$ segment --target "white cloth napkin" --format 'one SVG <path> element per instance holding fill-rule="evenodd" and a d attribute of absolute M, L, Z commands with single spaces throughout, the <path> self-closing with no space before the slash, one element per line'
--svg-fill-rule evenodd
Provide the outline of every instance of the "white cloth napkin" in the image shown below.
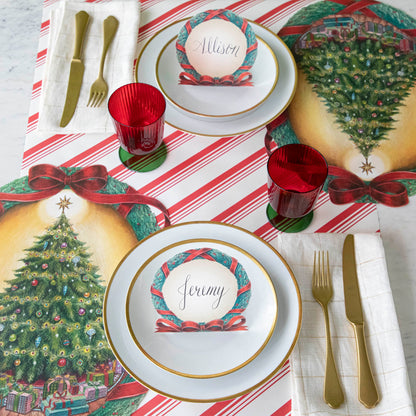
<path fill-rule="evenodd" d="M 297 279 L 302 296 L 303 318 L 299 339 L 290 358 L 292 387 L 293 391 L 292 416 L 317 415 L 370 415 L 409 416 L 414 415 L 412 400 L 400 332 L 392 296 L 381 237 L 377 234 L 355 234 L 355 246 L 358 278 L 364 316 L 367 347 L 374 376 L 381 398 L 379 403 L 374 409 L 367 409 L 358 400 L 358 377 L 356 348 L 353 327 L 346 318 L 345 311 L 342 274 L 342 251 L 345 235 L 339 234 L 281 234 L 277 240 L 275 245 L 291 267 Z M 313 256 L 314 250 L 328 250 L 334 293 L 332 301 L 329 305 L 329 312 L 333 351 L 346 401 L 337 409 L 332 409 L 323 401 L 323 395 L 326 349 L 324 318 L 321 307 L 312 297 L 312 286 Z"/>
<path fill-rule="evenodd" d="M 134 81 L 134 61 L 137 57 L 138 53 L 137 47 L 140 16 L 140 3 L 136 0 L 127 0 L 113 1 L 109 3 L 90 3 L 63 0 L 52 6 L 50 22 L 50 36 L 40 105 L 38 131 L 58 133 L 91 133 L 114 132 L 114 128 L 107 109 L 107 101 L 113 91 L 123 85 Z M 82 10 L 86 11 L 90 17 L 88 26 L 83 45 L 82 58 L 85 68 L 79 99 L 74 115 L 68 125 L 63 128 L 59 126 L 65 101 L 71 60 L 73 55 L 75 35 L 75 14 Z M 107 53 L 104 69 L 104 76 L 109 88 L 109 92 L 105 101 L 98 107 L 87 107 L 91 85 L 98 76 L 99 66 L 103 45 L 103 20 L 111 15 L 119 20 L 118 30 Z"/>

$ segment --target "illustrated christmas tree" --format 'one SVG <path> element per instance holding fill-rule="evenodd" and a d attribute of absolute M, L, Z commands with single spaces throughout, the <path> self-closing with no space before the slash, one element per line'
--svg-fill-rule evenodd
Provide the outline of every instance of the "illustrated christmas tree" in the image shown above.
<path fill-rule="evenodd" d="M 105 288 L 101 285 L 98 273 L 98 267 L 92 264 L 85 243 L 79 240 L 64 212 L 71 202 L 65 196 L 58 204 L 62 211 L 56 222 L 42 235 L 37 237 L 32 247 L 25 249 L 26 255 L 22 260 L 24 265 L 15 271 L 14 278 L 8 281 L 9 286 L 0 295 L 0 371 L 12 370 L 16 379 L 30 382 L 63 374 L 80 375 L 94 369 L 96 365 L 105 362 L 113 357 L 105 338 L 102 317 L 102 305 Z"/>
<path fill-rule="evenodd" d="M 369 160 L 370 153 L 379 145 L 381 140 L 386 140 L 388 131 L 394 128 L 394 115 L 399 112 L 399 108 L 409 93 L 416 80 L 416 52 L 408 46 L 405 39 L 399 40 L 399 34 L 393 32 L 391 26 L 374 25 L 375 30 L 381 33 L 366 33 L 367 38 L 363 37 L 363 24 L 354 30 L 335 28 L 336 37 L 331 35 L 331 30 L 327 28 L 324 36 L 317 33 L 309 35 L 303 39 L 303 43 L 295 48 L 298 66 L 302 69 L 317 95 L 323 99 L 330 113 L 334 114 L 337 123 L 359 150 L 364 159 L 361 169 L 368 174 L 374 168 Z"/>

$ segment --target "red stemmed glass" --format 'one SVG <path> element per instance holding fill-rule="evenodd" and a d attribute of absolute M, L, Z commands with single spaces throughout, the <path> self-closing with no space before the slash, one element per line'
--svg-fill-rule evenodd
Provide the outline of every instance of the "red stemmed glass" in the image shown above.
<path fill-rule="evenodd" d="M 267 216 L 272 225 L 282 231 L 289 232 L 299 232 L 308 227 L 312 220 L 314 207 L 328 175 L 328 165 L 322 154 L 312 147 L 302 144 L 289 144 L 276 149 L 270 156 L 267 164 L 268 178 L 268 193 L 269 203 L 267 207 Z"/>
<path fill-rule="evenodd" d="M 163 144 L 164 124 L 166 106 L 166 102 L 162 93 L 156 88 L 148 84 L 140 83 L 133 83 L 122 86 L 113 92 L 108 101 L 108 109 L 112 119 L 120 145 L 119 155 L 123 163 L 131 169 L 144 171 L 151 170 L 163 163 L 166 156 L 166 148 Z M 159 155 L 155 157 L 156 151 Z"/>

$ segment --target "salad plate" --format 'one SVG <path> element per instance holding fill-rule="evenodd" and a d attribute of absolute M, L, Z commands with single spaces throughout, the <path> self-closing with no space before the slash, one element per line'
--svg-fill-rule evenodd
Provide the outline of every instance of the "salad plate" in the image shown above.
<path fill-rule="evenodd" d="M 202 87 L 198 85 L 183 85 L 178 82 L 182 69 L 176 57 L 176 35 L 164 46 L 157 59 L 156 66 L 156 78 L 160 89 L 170 103 L 178 109 L 192 117 L 215 121 L 222 121 L 226 119 L 237 118 L 249 113 L 261 105 L 271 94 L 278 80 L 278 66 L 276 57 L 271 49 L 261 38 L 257 36 L 258 46 L 258 56 L 251 69 L 252 79 L 252 85 L 230 86 L 216 86 L 206 85 Z"/>
<path fill-rule="evenodd" d="M 285 110 L 293 98 L 297 83 L 297 73 L 296 64 L 292 54 L 287 46 L 278 36 L 268 29 L 254 22 L 250 22 L 254 31 L 272 51 L 277 60 L 278 68 L 278 79 L 272 91 L 262 104 L 243 115 L 222 119 L 212 120 L 206 117 L 194 117 L 167 100 L 165 119 L 166 123 L 177 129 L 198 135 L 215 137 L 216 136 L 231 136 L 244 133 L 264 126 L 269 123 Z M 183 19 L 166 27 L 154 35 L 146 44 L 141 51 L 135 65 L 135 82 L 144 82 L 160 88 L 157 78 L 156 71 L 158 58 L 162 50 L 171 39 L 176 36 L 187 19 Z M 202 95 L 206 86 L 199 86 Z"/>
<path fill-rule="evenodd" d="M 286 262 L 273 247 L 252 233 L 236 226 L 213 222 L 190 222 L 171 226 L 152 234 L 143 240 L 125 256 L 115 271 L 109 283 L 105 294 L 103 315 L 107 339 L 115 355 L 126 370 L 142 384 L 159 393 L 180 400 L 196 402 L 208 402 L 225 400 L 245 393 L 257 387 L 273 376 L 286 362 L 299 336 L 302 312 L 300 293 L 295 277 Z M 277 321 L 269 340 L 256 357 L 241 367 L 222 376 L 201 378 L 187 377 L 169 371 L 152 361 L 137 345 L 130 331 L 127 318 L 126 307 L 129 290 L 137 273 L 149 259 L 162 248 L 189 240 L 216 240 L 221 235 L 221 247 L 225 250 L 225 245 L 230 244 L 244 250 L 262 266 L 270 277 L 276 293 L 278 308 Z M 185 333 L 174 333 L 178 336 L 189 335 Z M 230 334 L 217 334 L 225 336 Z"/>
<path fill-rule="evenodd" d="M 126 315 L 130 333 L 140 351 L 156 364 L 167 370 L 185 377 L 203 378 L 223 376 L 244 366 L 256 357 L 266 345 L 273 332 L 277 317 L 277 299 L 271 279 L 258 261 L 246 251 L 229 243 L 211 239 L 193 239 L 167 245 L 150 257 L 136 273 L 127 292 Z"/>

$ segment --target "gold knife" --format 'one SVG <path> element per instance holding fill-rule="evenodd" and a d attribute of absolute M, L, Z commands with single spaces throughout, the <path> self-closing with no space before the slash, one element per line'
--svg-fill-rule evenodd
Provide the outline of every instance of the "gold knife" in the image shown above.
<path fill-rule="evenodd" d="M 73 57 L 71 61 L 70 73 L 69 78 L 65 103 L 60 125 L 60 127 L 65 127 L 72 118 L 79 98 L 84 70 L 84 65 L 81 59 L 81 51 L 84 38 L 89 19 L 89 15 L 84 11 L 80 11 L 75 16 L 75 44 Z"/>
<path fill-rule="evenodd" d="M 358 393 L 359 401 L 368 408 L 374 408 L 379 401 L 379 395 L 374 380 L 368 357 L 364 332 L 364 321 L 360 296 L 356 267 L 354 239 L 354 235 L 347 235 L 344 243 L 343 252 L 343 280 L 344 286 L 345 308 L 347 317 L 353 326 L 356 340 L 359 376 L 359 391 Z"/>

